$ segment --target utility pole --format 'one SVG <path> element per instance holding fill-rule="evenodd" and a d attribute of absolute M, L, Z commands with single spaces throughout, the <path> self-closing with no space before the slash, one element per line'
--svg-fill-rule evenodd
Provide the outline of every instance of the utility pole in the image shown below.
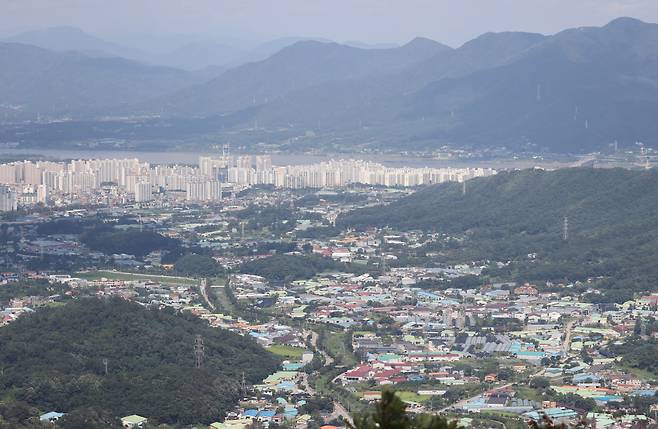
<path fill-rule="evenodd" d="M 108 359 L 106 358 L 103 359 L 104 371 L 106 377 L 108 374 Z"/>
<path fill-rule="evenodd" d="M 195 338 L 194 347 L 195 363 L 197 369 L 202 368 L 203 364 L 204 356 L 204 346 L 203 337 L 200 335 L 196 335 Z"/>

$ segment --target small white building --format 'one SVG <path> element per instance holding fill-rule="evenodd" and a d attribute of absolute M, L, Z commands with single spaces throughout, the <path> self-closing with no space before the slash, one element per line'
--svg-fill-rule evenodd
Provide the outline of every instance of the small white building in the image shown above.
<path fill-rule="evenodd" d="M 140 428 L 144 426 L 148 422 L 147 418 L 137 415 L 130 415 L 125 417 L 121 418 L 121 423 L 123 427 L 129 429 L 136 428 Z"/>

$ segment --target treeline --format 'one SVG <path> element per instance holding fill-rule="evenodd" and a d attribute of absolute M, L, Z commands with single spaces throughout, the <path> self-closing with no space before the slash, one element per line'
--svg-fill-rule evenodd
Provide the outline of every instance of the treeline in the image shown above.
<path fill-rule="evenodd" d="M 658 354 L 658 340 L 653 338 L 646 340 L 635 337 L 621 344 L 612 344 L 602 351 L 603 355 L 616 356 L 622 356 L 622 364 L 635 368 L 651 372 L 658 375 L 658 361 L 656 357 Z"/>
<path fill-rule="evenodd" d="M 101 414 L 115 416 L 138 414 L 148 416 L 151 422 L 183 425 L 216 421 L 240 399 L 239 385 L 243 372 L 248 383 L 257 383 L 277 368 L 278 360 L 252 340 L 224 330 L 209 327 L 206 323 L 190 315 L 148 309 L 136 304 L 117 299 L 106 301 L 94 299 L 75 300 L 62 307 L 42 309 L 32 315 L 23 317 L 0 331 L 0 390 L 13 393 L 4 397 L 0 408 L 1 418 L 17 426 L 24 423 L 16 409 L 34 408 L 42 412 L 54 410 L 70 413 L 83 413 L 92 407 L 100 408 Z M 204 344 L 202 368 L 195 368 L 194 346 L 196 335 L 200 335 Z"/>
<path fill-rule="evenodd" d="M 80 240 L 91 249 L 100 251 L 106 254 L 129 254 L 140 258 L 156 250 L 164 250 L 172 252 L 177 252 L 181 244 L 178 240 L 164 236 L 154 231 L 141 231 L 137 229 L 118 230 L 112 229 L 94 229 L 86 231 L 80 236 Z"/>
<path fill-rule="evenodd" d="M 0 306 L 8 304 L 11 299 L 32 296 L 45 297 L 64 294 L 69 289 L 66 285 L 58 283 L 50 283 L 45 280 L 23 280 L 18 282 L 11 282 L 4 285 L 0 286 Z"/>
<path fill-rule="evenodd" d="M 220 275 L 223 271 L 222 267 L 211 257 L 206 255 L 188 254 L 178 259 L 175 263 L 175 270 L 177 274 L 196 277 L 212 277 Z"/>
<path fill-rule="evenodd" d="M 317 255 L 275 255 L 267 257 L 253 260 L 242 264 L 239 268 L 239 272 L 261 276 L 273 281 L 290 281 L 302 279 L 309 279 L 319 273 L 327 271 L 360 272 L 365 272 L 365 268 L 355 266 L 339 262 L 328 258 L 324 258 Z"/>

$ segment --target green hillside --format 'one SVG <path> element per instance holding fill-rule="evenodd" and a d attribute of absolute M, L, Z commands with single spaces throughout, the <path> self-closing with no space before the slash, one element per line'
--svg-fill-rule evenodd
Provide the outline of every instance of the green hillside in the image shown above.
<path fill-rule="evenodd" d="M 617 301 L 630 297 L 634 291 L 652 290 L 658 282 L 658 270 L 654 262 L 658 236 L 658 170 L 642 171 L 591 169 L 582 168 L 552 171 L 530 170 L 501 173 L 493 177 L 478 179 L 467 182 L 465 195 L 461 184 L 450 183 L 429 187 L 389 205 L 358 210 L 339 218 L 338 224 L 344 227 L 365 228 L 369 226 L 385 226 L 405 230 L 415 229 L 445 233 L 466 239 L 435 244 L 432 249 L 456 260 L 511 260 L 517 262 L 505 270 L 519 280 L 583 280 L 589 277 L 601 276 L 600 287 L 605 290 L 607 298 Z M 568 217 L 569 240 L 562 240 L 563 217 Z M 526 256 L 537 252 L 538 258 L 530 262 Z"/>
<path fill-rule="evenodd" d="M 27 409 L 39 412 L 55 410 L 72 414 L 96 414 L 113 418 L 133 414 L 145 415 L 153 422 L 176 424 L 209 423 L 218 419 L 240 399 L 239 386 L 243 371 L 247 382 L 257 383 L 276 369 L 279 360 L 251 340 L 227 331 L 209 327 L 205 322 L 188 315 L 179 315 L 172 312 L 147 309 L 137 304 L 118 300 L 81 299 L 72 302 L 63 307 L 39 310 L 33 315 L 24 317 L 0 330 L 0 393 L 0 427 L 4 422 L 14 428 L 25 423 L 26 413 L 15 410 Z M 205 347 L 205 358 L 202 369 L 195 368 L 194 343 L 196 335 L 202 335 Z M 107 375 L 103 360 L 107 358 Z"/>

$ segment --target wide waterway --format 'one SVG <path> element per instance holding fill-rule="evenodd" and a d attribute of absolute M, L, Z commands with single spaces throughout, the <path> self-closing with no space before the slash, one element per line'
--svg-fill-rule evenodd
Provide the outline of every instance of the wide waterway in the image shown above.
<path fill-rule="evenodd" d="M 461 167 L 488 167 L 497 169 L 516 168 L 528 168 L 538 166 L 546 168 L 558 168 L 568 166 L 568 163 L 530 159 L 460 160 L 454 160 L 436 159 L 428 157 L 408 156 L 397 154 L 377 154 L 347 153 L 318 155 L 314 154 L 307 154 L 275 153 L 270 155 L 274 165 L 293 165 L 317 163 L 331 159 L 360 159 L 380 163 L 389 167 Z M 152 151 L 57 150 L 49 149 L 18 149 L 2 148 L 0 152 L 0 157 L 20 158 L 22 156 L 31 159 L 66 160 L 75 159 L 109 159 L 136 158 L 143 162 L 148 162 L 152 164 L 198 164 L 199 156 L 220 156 L 217 152 L 188 151 L 184 152 Z"/>

